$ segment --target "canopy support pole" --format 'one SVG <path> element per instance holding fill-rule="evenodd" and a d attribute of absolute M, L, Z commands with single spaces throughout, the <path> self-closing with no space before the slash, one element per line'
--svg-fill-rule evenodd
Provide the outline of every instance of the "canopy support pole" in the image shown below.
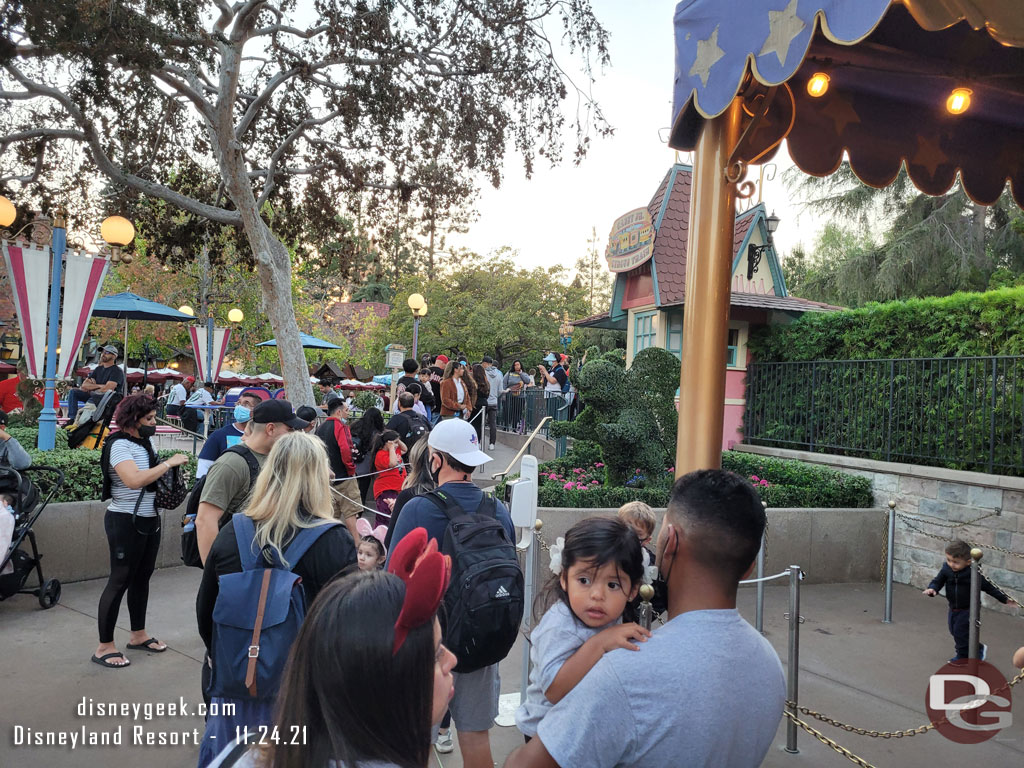
<path fill-rule="evenodd" d="M 124 378 L 123 393 L 126 397 L 129 391 L 127 378 L 128 358 L 128 329 L 129 321 L 126 316 L 125 320 L 123 356 L 123 372 Z"/>
<path fill-rule="evenodd" d="M 735 98 L 727 111 L 706 123 L 695 151 L 687 251 L 678 426 L 675 468 L 677 477 L 697 469 L 720 467 L 723 424 L 727 343 L 735 216 L 736 186 L 725 178 L 730 155 L 740 137 L 741 99 Z"/>

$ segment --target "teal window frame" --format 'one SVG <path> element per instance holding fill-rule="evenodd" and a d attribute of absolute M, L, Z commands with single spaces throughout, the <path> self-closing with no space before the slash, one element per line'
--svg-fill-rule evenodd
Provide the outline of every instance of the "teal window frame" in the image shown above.
<path fill-rule="evenodd" d="M 666 335 L 666 348 L 671 352 L 681 359 L 682 335 L 682 326 L 683 318 L 681 312 L 670 312 L 668 315 L 668 323 Z"/>
<path fill-rule="evenodd" d="M 727 335 L 727 367 L 737 367 L 737 359 L 740 336 L 740 330 L 735 328 L 730 328 Z M 733 341 L 736 343 L 728 343 Z"/>
<path fill-rule="evenodd" d="M 636 354 L 644 349 L 655 346 L 657 333 L 656 320 L 657 310 L 638 313 L 634 314 L 634 337 L 633 354 Z"/>

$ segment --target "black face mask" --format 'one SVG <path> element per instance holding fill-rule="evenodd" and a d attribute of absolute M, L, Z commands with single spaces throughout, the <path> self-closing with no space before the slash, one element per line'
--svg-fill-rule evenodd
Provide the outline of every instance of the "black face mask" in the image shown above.
<path fill-rule="evenodd" d="M 153 437 L 156 433 L 156 425 L 139 425 L 137 430 L 141 438 L 149 438 Z"/>
<path fill-rule="evenodd" d="M 430 474 L 434 482 L 435 486 L 438 485 L 439 477 L 440 470 L 443 465 L 443 460 L 441 463 L 440 461 L 436 470 L 431 467 Z"/>

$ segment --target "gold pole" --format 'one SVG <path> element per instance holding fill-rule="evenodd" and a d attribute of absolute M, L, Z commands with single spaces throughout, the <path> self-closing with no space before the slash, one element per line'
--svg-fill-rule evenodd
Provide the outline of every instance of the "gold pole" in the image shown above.
<path fill-rule="evenodd" d="M 721 459 L 728 325 L 735 211 L 735 186 L 727 182 L 725 174 L 731 152 L 739 140 L 741 112 L 740 99 L 735 99 L 726 111 L 706 124 L 695 151 L 687 254 L 676 463 L 676 477 L 700 468 L 720 468 Z"/>

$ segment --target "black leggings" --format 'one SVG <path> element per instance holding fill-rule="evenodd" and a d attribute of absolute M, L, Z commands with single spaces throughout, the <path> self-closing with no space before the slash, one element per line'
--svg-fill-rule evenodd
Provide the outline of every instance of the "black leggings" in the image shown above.
<path fill-rule="evenodd" d="M 115 627 L 122 599 L 126 592 L 132 632 L 145 629 L 149 590 L 149 581 L 154 570 L 161 537 L 159 533 L 160 517 L 140 517 L 125 513 L 108 510 L 105 515 L 104 525 L 110 549 L 111 574 L 100 598 L 98 612 L 99 638 L 101 643 L 113 643 Z"/>

